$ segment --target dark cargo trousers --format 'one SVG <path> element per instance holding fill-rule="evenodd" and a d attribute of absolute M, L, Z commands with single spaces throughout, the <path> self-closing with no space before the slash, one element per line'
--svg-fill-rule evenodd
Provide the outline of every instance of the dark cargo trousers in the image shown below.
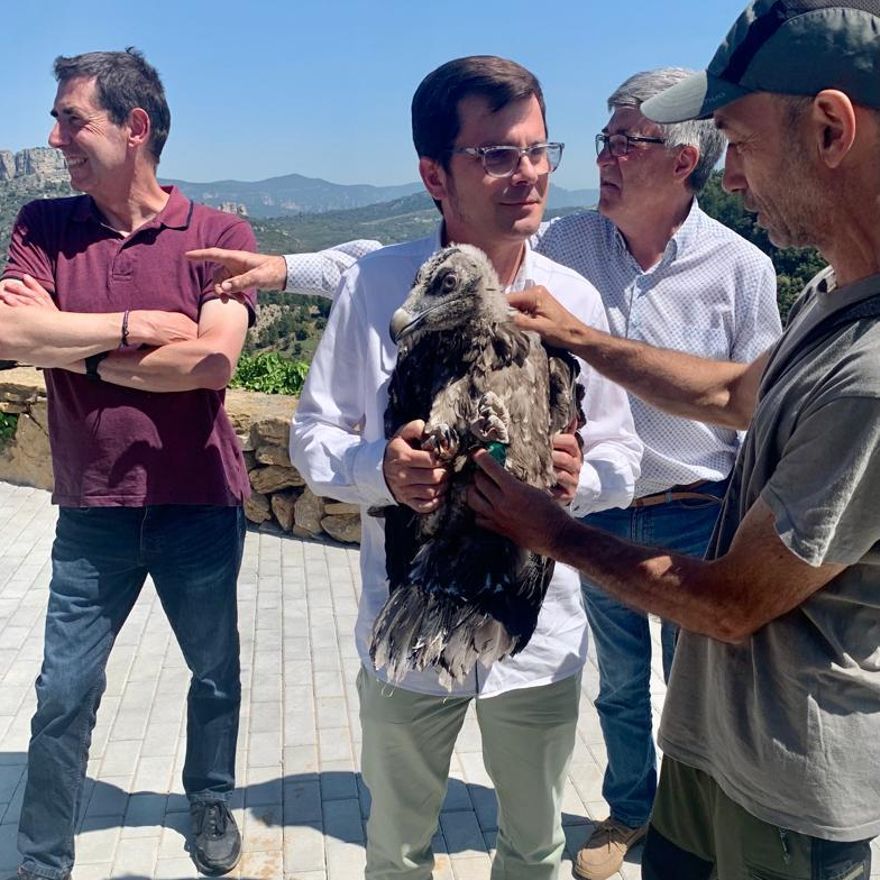
<path fill-rule="evenodd" d="M 642 880 L 869 880 L 871 864 L 870 840 L 839 842 L 812 837 L 766 823 L 753 816 L 726 796 L 710 776 L 664 756 L 658 790 L 642 860 Z"/>

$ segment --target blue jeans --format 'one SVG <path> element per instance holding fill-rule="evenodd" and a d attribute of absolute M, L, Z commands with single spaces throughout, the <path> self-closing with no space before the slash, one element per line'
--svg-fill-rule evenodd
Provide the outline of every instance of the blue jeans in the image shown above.
<path fill-rule="evenodd" d="M 243 550 L 245 523 L 241 507 L 167 505 L 136 508 L 60 508 L 52 554 L 52 575 L 46 620 L 43 665 L 36 684 L 37 709 L 32 721 L 28 760 L 28 778 L 21 813 L 18 841 L 24 868 L 42 878 L 65 879 L 74 863 L 74 835 L 84 784 L 89 749 L 96 713 L 106 684 L 105 669 L 110 650 L 149 573 L 192 675 L 187 701 L 187 745 L 183 777 L 184 788 L 191 799 L 225 799 L 233 787 L 240 700 L 239 639 L 237 625 L 236 583 Z"/>
<path fill-rule="evenodd" d="M 646 823 L 650 815 L 657 784 L 656 755 L 652 732 L 652 715 L 650 698 L 651 645 L 647 615 L 621 604 L 583 578 L 581 583 L 588 619 L 595 640 L 601 689 L 595 703 L 603 733 L 608 761 L 603 783 L 603 796 L 609 806 L 612 817 L 630 827 L 637 827 Z M 639 545 L 664 547 L 686 555 L 703 557 L 715 523 L 726 486 L 725 482 L 704 484 L 698 491 L 720 499 L 674 501 L 641 508 L 612 509 L 589 515 L 581 521 Z M 669 679 L 678 627 L 664 620 L 661 627 L 662 660 L 665 680 Z"/>

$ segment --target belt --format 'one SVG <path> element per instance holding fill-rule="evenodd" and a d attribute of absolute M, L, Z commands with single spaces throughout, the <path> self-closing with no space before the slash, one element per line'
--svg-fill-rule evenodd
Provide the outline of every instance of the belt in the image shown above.
<path fill-rule="evenodd" d="M 700 487 L 711 483 L 707 480 L 699 480 L 690 484 L 673 486 L 665 491 L 644 496 L 633 500 L 630 507 L 635 508 L 648 507 L 675 501 L 688 500 L 711 500 L 720 504 L 723 499 L 716 495 L 703 492 L 694 491 Z"/>

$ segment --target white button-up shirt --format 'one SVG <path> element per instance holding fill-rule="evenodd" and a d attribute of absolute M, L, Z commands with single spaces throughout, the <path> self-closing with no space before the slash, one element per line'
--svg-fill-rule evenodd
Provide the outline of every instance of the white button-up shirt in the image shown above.
<path fill-rule="evenodd" d="M 371 669 L 369 651 L 373 623 L 388 596 L 382 521 L 366 514 L 368 506 L 395 504 L 383 476 L 384 424 L 388 383 L 398 355 L 387 329 L 392 315 L 404 300 L 420 265 L 441 246 L 439 232 L 427 238 L 389 247 L 363 258 L 343 277 L 330 318 L 316 352 L 293 421 L 290 440 L 291 459 L 316 494 L 359 504 L 362 510 L 361 570 L 362 592 L 355 635 L 361 659 Z M 531 640 L 524 650 L 487 668 L 479 663 L 465 682 L 454 687 L 452 693 L 487 697 L 516 688 L 548 684 L 579 672 L 586 658 L 587 634 L 577 571 L 557 563 Z M 635 434 L 625 392 L 582 363 L 581 381 L 585 385 L 588 422 L 582 430 L 585 460 L 577 494 L 577 513 L 628 503 L 639 468 L 641 444 Z M 544 284 L 580 319 L 603 330 L 608 326 L 597 292 L 577 274 L 527 249 L 516 285 Z M 448 694 L 434 671 L 410 673 L 401 684 L 407 689 L 430 694 Z"/>
<path fill-rule="evenodd" d="M 644 271 L 631 254 L 615 225 L 595 211 L 583 211 L 544 223 L 531 242 L 537 251 L 581 274 L 599 290 L 612 334 L 713 359 L 750 362 L 772 345 L 782 332 L 777 305 L 775 272 L 771 260 L 756 247 L 703 212 L 695 199 L 687 218 L 669 242 L 659 263 Z M 742 437 L 738 432 L 666 414 L 631 395 L 630 403 L 637 432 L 646 447 L 635 495 L 639 497 L 703 479 L 720 481 L 730 472 Z M 315 254 L 287 255 L 288 289 L 333 295 L 343 271 L 363 255 L 382 246 L 378 241 L 355 240 Z"/>

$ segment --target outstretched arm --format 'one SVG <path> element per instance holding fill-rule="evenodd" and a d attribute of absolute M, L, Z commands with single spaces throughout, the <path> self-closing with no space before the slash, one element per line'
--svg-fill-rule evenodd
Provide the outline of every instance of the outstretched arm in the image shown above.
<path fill-rule="evenodd" d="M 236 296 L 250 288 L 266 290 L 284 290 L 299 293 L 334 297 L 343 273 L 362 256 L 383 246 L 379 241 L 355 240 L 313 253 L 282 255 L 257 254 L 244 251 L 214 248 L 189 251 L 186 256 L 193 261 L 208 261 L 217 264 L 214 292 L 224 296 Z"/>
<path fill-rule="evenodd" d="M 744 518 L 727 553 L 711 562 L 630 543 L 570 518 L 543 493 L 516 480 L 481 450 L 473 456 L 480 468 L 467 500 L 476 513 L 477 524 L 501 533 L 519 545 L 575 567 L 619 601 L 678 623 L 684 629 L 731 643 L 741 642 L 773 619 L 795 608 L 846 568 L 832 562 L 813 567 L 790 551 L 775 532 L 773 511 L 760 499 Z"/>
<path fill-rule="evenodd" d="M 535 288 L 509 295 L 509 302 L 521 311 L 515 318 L 519 326 L 539 333 L 546 342 L 567 349 L 584 360 L 601 373 L 652 405 L 679 416 L 739 429 L 747 427 L 754 409 L 759 382 L 767 361 L 766 352 L 749 364 L 715 361 L 630 340 L 618 338 L 586 325 L 560 305 L 544 287 Z"/>

